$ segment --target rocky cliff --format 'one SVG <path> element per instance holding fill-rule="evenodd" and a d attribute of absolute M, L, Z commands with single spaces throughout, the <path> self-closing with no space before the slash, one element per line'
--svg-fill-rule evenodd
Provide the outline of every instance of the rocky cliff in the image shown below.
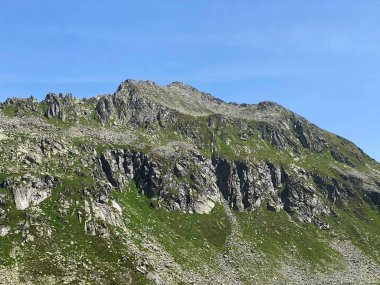
<path fill-rule="evenodd" d="M 120 85 L 115 93 L 80 100 L 70 95 L 49 93 L 41 103 L 33 98 L 23 99 L 11 98 L 0 104 L 0 247 L 4 253 L 0 260 L 6 284 L 33 284 L 41 281 L 47 284 L 147 284 L 206 284 L 284 284 L 299 283 L 324 284 L 331 281 L 335 284 L 379 282 L 378 265 L 380 260 L 379 245 L 380 165 L 349 141 L 321 129 L 294 113 L 275 103 L 243 104 L 227 103 L 178 81 L 164 87 L 151 82 L 127 80 Z M 337 277 L 337 271 L 346 273 Z"/>

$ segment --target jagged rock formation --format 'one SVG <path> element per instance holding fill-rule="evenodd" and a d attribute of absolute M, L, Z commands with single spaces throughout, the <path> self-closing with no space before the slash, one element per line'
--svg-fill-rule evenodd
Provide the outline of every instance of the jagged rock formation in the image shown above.
<path fill-rule="evenodd" d="M 57 184 L 57 179 L 50 176 L 46 176 L 42 179 L 37 178 L 27 174 L 25 176 L 7 179 L 2 183 L 2 187 L 6 189 L 10 189 L 13 194 L 13 198 L 17 209 L 24 210 L 31 206 L 36 206 L 46 199 L 51 196 L 52 191 L 53 187 Z"/>
<path fill-rule="evenodd" d="M 139 283 L 175 284 L 179 281 L 200 284 L 211 282 L 231 284 L 276 283 L 283 273 L 270 268 L 280 266 L 294 268 L 307 276 L 309 268 L 301 268 L 299 262 L 324 267 L 334 264 L 330 270 L 333 277 L 334 266 L 348 261 L 329 245 L 332 237 L 335 243 L 349 238 L 375 261 L 380 259 L 380 253 L 374 249 L 380 242 L 373 234 L 380 223 L 378 212 L 380 201 L 380 165 L 351 142 L 320 129 L 303 118 L 275 103 L 244 104 L 226 103 L 183 83 L 176 82 L 166 86 L 159 86 L 152 82 L 127 80 L 121 84 L 115 93 L 80 100 L 69 94 L 48 94 L 41 103 L 34 99 L 9 99 L 0 104 L 0 232 L 7 258 L 0 264 L 11 265 L 18 259 L 30 275 L 29 282 L 74 282 L 86 272 L 86 280 L 92 284 L 112 284 L 126 280 Z M 316 252 L 297 236 L 285 231 L 293 227 L 297 234 L 301 228 L 306 239 L 314 226 L 321 237 L 310 236 L 308 242 L 320 247 Z M 263 242 L 261 234 L 245 223 L 264 214 L 263 223 L 254 225 L 268 235 Z M 268 240 L 277 240 L 282 232 L 290 239 L 280 247 L 275 244 L 260 248 Z M 287 255 L 298 257 L 278 260 L 271 259 L 272 247 Z M 286 225 L 266 226 L 272 214 L 285 224 L 284 215 L 288 218 Z M 51 281 L 44 279 L 41 267 L 54 268 Z M 37 262 L 44 246 L 55 253 Z M 355 272 L 348 272 L 337 284 L 350 281 Z M 18 250 L 20 245 L 40 248 L 33 251 Z M 360 239 L 353 232 L 361 229 L 366 238 Z M 102 252 L 88 246 L 93 244 L 105 246 Z M 178 239 L 187 245 L 179 252 L 175 249 L 180 247 Z M 289 273 L 289 284 L 299 279 Z M 372 278 L 364 274 L 361 281 L 366 282 Z M 45 259 L 55 264 L 42 265 Z M 184 224 L 193 230 L 181 230 Z M 69 266 L 83 268 L 70 271 Z M 206 263 L 203 253 L 210 258 Z M 327 275 L 319 280 L 330 280 Z M 349 226 L 348 219 L 356 221 Z M 363 220 L 372 225 L 367 227 Z"/>
<path fill-rule="evenodd" d="M 180 210 L 201 213 L 209 213 L 219 199 L 219 195 L 216 183 L 216 178 L 213 172 L 213 167 L 211 161 L 204 158 L 200 155 L 192 157 L 189 155 L 176 158 L 181 161 L 175 164 L 163 167 L 159 162 L 152 161 L 148 156 L 138 152 L 132 152 L 124 150 L 116 150 L 112 151 L 105 151 L 100 158 L 100 163 L 101 169 L 104 174 L 111 185 L 117 189 L 121 189 L 133 181 L 144 195 L 154 199 L 153 202 L 158 206 L 164 207 L 170 210 Z M 96 175 L 101 171 L 97 171 Z"/>

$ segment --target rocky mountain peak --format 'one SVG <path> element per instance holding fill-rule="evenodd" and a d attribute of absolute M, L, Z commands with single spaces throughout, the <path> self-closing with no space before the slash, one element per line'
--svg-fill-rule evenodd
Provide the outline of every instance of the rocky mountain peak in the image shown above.
<path fill-rule="evenodd" d="M 274 102 L 268 101 L 264 101 L 259 103 L 258 102 L 257 109 L 260 111 L 270 111 L 277 112 L 281 110 L 284 110 L 284 107 Z"/>
<path fill-rule="evenodd" d="M 179 81 L 163 87 L 150 81 L 125 80 L 116 92 L 87 99 L 78 99 L 71 95 L 49 93 L 43 101 L 12 98 L 0 104 L 0 253 L 0 284 L 16 284 L 12 276 L 23 273 L 27 284 L 175 284 L 179 282 L 197 284 L 248 284 L 257 279 L 259 284 L 376 284 L 380 279 L 380 239 L 380 165 L 349 141 L 321 129 L 296 114 L 273 102 L 250 104 L 227 103 Z M 9 273 L 9 267 L 19 273 Z"/>

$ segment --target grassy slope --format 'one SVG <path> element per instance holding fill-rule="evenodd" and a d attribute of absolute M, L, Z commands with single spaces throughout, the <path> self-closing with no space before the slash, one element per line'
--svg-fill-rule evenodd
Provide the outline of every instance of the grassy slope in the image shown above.
<path fill-rule="evenodd" d="M 123 207 L 126 216 L 129 222 L 128 228 L 139 234 L 145 234 L 152 237 L 163 245 L 164 249 L 172 255 L 176 262 L 186 267 L 191 267 L 196 265 L 200 262 L 208 262 L 214 257 L 217 252 L 222 252 L 225 248 L 226 237 L 230 234 L 231 229 L 229 220 L 220 205 L 216 206 L 211 213 L 207 215 L 182 213 L 178 211 L 170 212 L 160 209 L 154 209 L 149 206 L 150 202 L 148 198 L 140 196 L 133 185 L 131 191 L 114 193 L 113 195 Z"/>

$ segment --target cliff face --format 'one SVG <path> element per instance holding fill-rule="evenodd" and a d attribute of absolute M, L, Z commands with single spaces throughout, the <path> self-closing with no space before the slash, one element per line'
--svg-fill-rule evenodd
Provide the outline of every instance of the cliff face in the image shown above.
<path fill-rule="evenodd" d="M 379 280 L 376 274 L 364 274 L 360 280 L 354 270 L 375 269 L 380 258 L 378 251 L 367 253 L 380 244 L 375 228 L 380 224 L 378 213 L 380 202 L 380 165 L 350 142 L 320 129 L 303 118 L 272 102 L 264 102 L 254 105 L 227 103 L 179 82 L 166 86 L 159 86 L 152 82 L 126 80 L 113 95 L 103 95 L 88 99 L 78 99 L 69 94 L 49 94 L 41 103 L 34 99 L 9 99 L 0 105 L 0 234 L 6 254 L 2 262 L 5 270 L 18 262 L 28 274 L 27 282 L 74 282 L 86 271 L 86 282 L 103 284 L 128 280 L 139 283 L 150 282 L 176 284 L 176 280 L 201 284 L 215 279 L 227 284 L 240 283 L 251 284 L 247 271 L 259 282 L 275 282 L 280 277 L 297 284 L 299 276 L 308 276 L 308 269 L 299 266 L 299 261 L 319 265 L 323 273 L 328 266 L 331 274 L 323 275 L 318 271 L 308 282 L 316 283 L 333 278 L 336 264 L 348 264 L 347 274 L 338 282 Z M 261 223 L 253 233 L 248 223 L 253 217 L 267 224 L 275 216 L 279 224 L 273 224 L 274 233 L 262 228 L 271 242 L 267 247 L 257 248 Z M 356 245 L 361 248 L 366 267 L 362 263 L 355 267 L 341 256 L 343 250 L 338 241 L 351 241 L 345 248 L 353 254 Z M 295 258 L 271 259 L 272 250 L 288 255 L 288 243 L 282 248 L 275 244 L 278 238 L 288 241 L 293 247 Z M 354 230 L 363 232 L 365 243 L 352 232 L 344 230 L 350 218 Z M 105 256 L 94 247 L 88 248 L 88 241 L 113 250 Z M 40 269 L 44 262 L 27 262 L 37 256 L 49 263 L 50 273 Z M 318 242 L 320 253 L 304 249 L 309 237 L 311 244 Z M 173 248 L 179 247 L 180 239 L 188 243 L 180 253 Z M 283 230 L 298 225 L 297 235 Z M 256 266 L 266 259 L 268 263 L 265 270 Z M 84 268 L 71 271 L 66 268 L 79 264 Z M 42 250 L 45 246 L 54 252 L 47 256 Z M 212 258 L 206 262 L 201 252 L 205 245 L 204 254 Z M 81 261 L 80 252 L 87 256 L 87 261 Z M 195 242 L 201 234 L 204 244 Z M 309 235 L 316 227 L 317 236 Z M 281 263 L 282 270 L 273 270 Z M 306 240 L 300 241 L 300 235 L 304 235 Z M 193 268 L 188 261 L 198 264 Z M 285 223 L 283 214 L 290 219 Z M 298 233 L 301 228 L 306 232 Z"/>

